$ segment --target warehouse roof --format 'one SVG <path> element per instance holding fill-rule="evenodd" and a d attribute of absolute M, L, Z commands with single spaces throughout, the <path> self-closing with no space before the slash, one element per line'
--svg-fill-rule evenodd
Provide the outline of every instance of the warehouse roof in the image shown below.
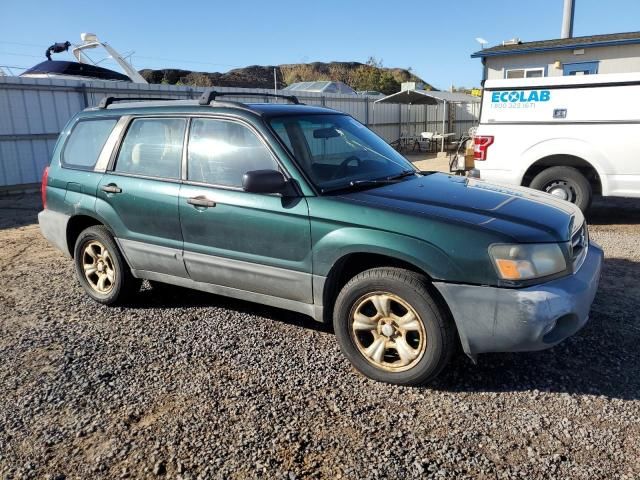
<path fill-rule="evenodd" d="M 300 82 L 294 83 L 284 88 L 288 92 L 304 92 L 327 93 L 334 93 L 356 95 L 356 91 L 344 83 L 339 81 L 311 81 L 307 82 Z"/>
<path fill-rule="evenodd" d="M 611 46 L 640 43 L 640 32 L 627 32 L 625 33 L 620 33 L 567 38 L 515 43 L 515 44 L 500 45 L 484 49 L 474 53 L 470 56 L 473 58 L 503 55 L 515 55 L 536 52 L 582 48 L 587 48 L 603 46 Z"/>

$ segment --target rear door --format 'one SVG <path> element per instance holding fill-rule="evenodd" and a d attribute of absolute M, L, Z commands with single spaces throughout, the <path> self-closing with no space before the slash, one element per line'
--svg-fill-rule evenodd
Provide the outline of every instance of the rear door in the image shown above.
<path fill-rule="evenodd" d="M 187 122 L 185 118 L 148 118 L 133 118 L 128 128 L 112 167 L 105 173 L 98 186 L 96 210 L 113 229 L 118 242 L 133 269 L 186 277 L 186 272 L 182 258 L 182 237 L 178 210 L 183 146 Z"/>
<path fill-rule="evenodd" d="M 275 156 L 265 142 L 252 127 L 239 121 L 217 118 L 195 118 L 191 120 L 186 158 L 187 169 L 185 181 L 180 192 L 180 214 L 184 247 L 184 260 L 190 276 L 193 280 L 312 304 L 311 286 L 310 223 L 305 197 L 284 198 L 279 195 L 246 193 L 242 188 L 242 175 L 248 171 L 280 168 Z"/>

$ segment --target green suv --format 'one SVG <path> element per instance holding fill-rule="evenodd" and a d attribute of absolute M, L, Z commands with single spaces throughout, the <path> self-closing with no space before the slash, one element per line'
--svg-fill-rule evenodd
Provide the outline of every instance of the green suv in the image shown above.
<path fill-rule="evenodd" d="M 539 350 L 553 346 L 584 326 L 597 289 L 603 253 L 589 238 L 583 215 L 576 206 L 535 190 L 504 187 L 446 174 L 420 171 L 369 129 L 346 114 L 329 109 L 298 104 L 296 97 L 285 97 L 293 103 L 241 103 L 222 99 L 227 95 L 208 90 L 199 101 L 131 100 L 105 98 L 100 105 L 77 114 L 62 131 L 42 184 L 44 210 L 38 215 L 43 236 L 74 260 L 78 280 L 91 299 L 111 306 L 135 295 L 144 280 L 190 288 L 301 312 L 320 322 L 332 322 L 341 349 L 357 370 L 376 380 L 405 385 L 428 383 L 442 370 L 458 344 L 474 361 L 479 353 Z"/>

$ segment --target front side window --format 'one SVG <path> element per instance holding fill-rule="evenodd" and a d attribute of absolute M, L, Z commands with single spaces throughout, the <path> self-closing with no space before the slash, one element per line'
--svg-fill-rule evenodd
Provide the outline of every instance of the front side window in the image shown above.
<path fill-rule="evenodd" d="M 87 120 L 78 122 L 73 129 L 65 146 L 62 158 L 62 162 L 64 166 L 74 167 L 84 169 L 90 169 L 94 167 L 107 139 L 117 122 L 117 119 L 102 119 L 100 120 Z"/>
<path fill-rule="evenodd" d="M 402 174 L 416 172 L 412 164 L 369 129 L 349 116 L 337 114 L 322 114 L 316 115 L 278 117 L 271 119 L 270 123 L 274 131 L 290 149 L 298 163 L 315 185 L 322 191 L 328 191 L 355 184 L 362 184 L 367 181 L 384 181 Z"/>
<path fill-rule="evenodd" d="M 242 176 L 249 171 L 270 169 L 275 171 L 279 168 L 277 163 L 270 151 L 251 129 L 237 122 L 217 119 L 192 119 L 189 135 L 187 155 L 187 180 L 221 186 L 242 187 Z"/>
<path fill-rule="evenodd" d="M 186 124 L 186 119 L 158 118 L 141 118 L 133 120 L 129 128 L 120 150 L 115 167 L 116 172 L 171 179 L 180 179 L 182 151 Z"/>

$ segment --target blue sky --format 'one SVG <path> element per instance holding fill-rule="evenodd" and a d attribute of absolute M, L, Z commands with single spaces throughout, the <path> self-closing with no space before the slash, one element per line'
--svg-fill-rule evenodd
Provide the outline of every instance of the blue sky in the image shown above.
<path fill-rule="evenodd" d="M 1 0 L 0 5 L 0 65 L 28 67 L 44 60 L 44 51 L 50 44 L 67 40 L 78 43 L 80 31 L 94 32 L 122 53 L 134 51 L 133 62 L 136 68 L 180 68 L 203 71 L 224 71 L 240 66 L 322 61 L 365 61 L 370 55 L 383 60 L 385 66 L 412 68 L 422 78 L 440 88 L 478 85 L 481 73 L 480 61 L 468 56 L 479 48 L 474 38 L 483 37 L 492 45 L 516 36 L 525 41 L 558 38 L 561 26 L 563 0 L 517 1 L 513 0 L 392 2 L 371 0 L 366 2 L 326 0 L 309 2 L 283 0 L 275 2 L 194 0 L 168 2 L 140 0 L 105 0 L 83 4 L 78 1 Z M 636 0 L 576 0 L 574 36 L 640 30 L 640 3 Z"/>

